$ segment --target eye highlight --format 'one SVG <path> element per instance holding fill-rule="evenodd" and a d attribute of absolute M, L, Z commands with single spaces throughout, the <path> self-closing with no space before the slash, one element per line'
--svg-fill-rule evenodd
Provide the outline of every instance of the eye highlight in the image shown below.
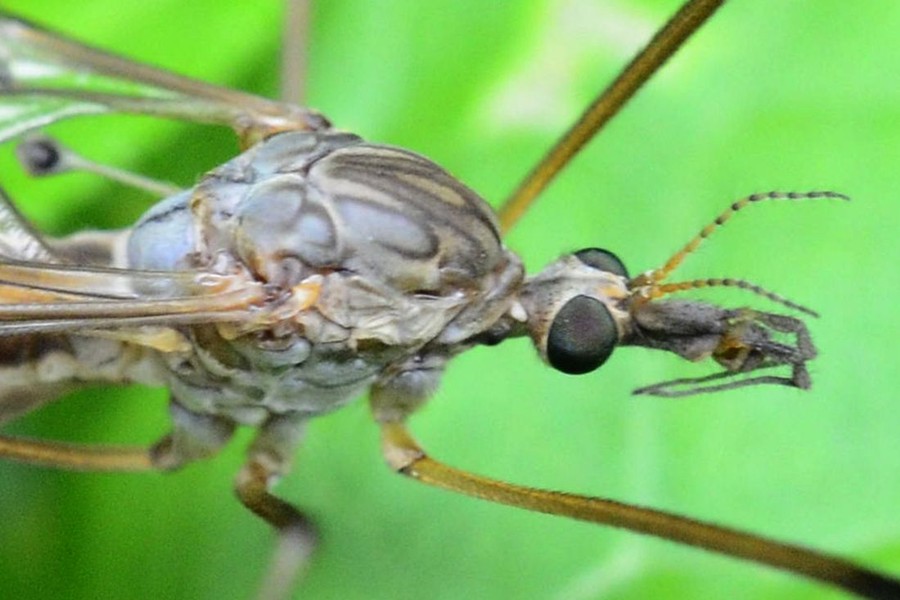
<path fill-rule="evenodd" d="M 578 295 L 566 302 L 554 317 L 547 337 L 546 354 L 548 362 L 553 368 L 568 374 L 583 374 L 595 370 L 607 360 L 618 341 L 618 331 L 615 321 L 606 305 L 597 299 L 584 295 Z"/>
<path fill-rule="evenodd" d="M 621 259 L 613 253 L 607 250 L 598 248 L 586 248 L 574 253 L 574 256 L 587 266 L 627 278 L 629 277 L 627 269 Z"/>

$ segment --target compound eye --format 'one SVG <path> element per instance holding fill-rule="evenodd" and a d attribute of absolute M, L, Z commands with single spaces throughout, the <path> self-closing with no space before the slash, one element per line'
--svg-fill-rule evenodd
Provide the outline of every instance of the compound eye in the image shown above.
<path fill-rule="evenodd" d="M 618 331 L 615 321 L 606 305 L 595 298 L 583 295 L 579 295 L 567 301 L 554 317 L 547 339 L 546 352 L 547 360 L 552 367 L 567 374 L 582 374 L 590 372 L 602 365 L 609 357 L 618 341 Z"/>
<path fill-rule="evenodd" d="M 627 278 L 629 277 L 627 270 L 622 261 L 613 252 L 598 248 L 587 248 L 574 253 L 574 256 L 587 266 L 603 271 L 612 273 Z"/>

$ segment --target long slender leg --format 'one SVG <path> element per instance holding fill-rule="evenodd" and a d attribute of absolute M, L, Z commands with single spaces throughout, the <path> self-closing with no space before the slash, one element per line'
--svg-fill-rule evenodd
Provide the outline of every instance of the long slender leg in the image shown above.
<path fill-rule="evenodd" d="M 607 88 L 601 93 L 543 159 L 525 178 L 499 209 L 499 217 L 502 233 L 507 233 L 524 214 L 542 191 L 572 158 L 628 101 L 634 94 L 726 0 L 688 0 L 681 8 Z"/>
<path fill-rule="evenodd" d="M 192 413 L 184 409 L 176 402 L 172 402 L 170 409 L 173 420 L 173 431 L 152 447 L 80 444 L 4 436 L 0 436 L 0 458 L 60 469 L 84 471 L 129 472 L 153 470 L 169 470 L 177 468 L 188 462 L 212 455 L 230 439 L 235 425 L 223 419 Z"/>
<path fill-rule="evenodd" d="M 109 471 L 130 472 L 151 470 L 157 468 L 152 461 L 150 448 L 77 444 L 3 436 L 0 436 L 0 457 L 7 459 L 36 465 L 70 470 L 89 471 Z"/>
<path fill-rule="evenodd" d="M 279 542 L 258 595 L 259 600 L 279 600 L 288 597 L 299 572 L 313 551 L 317 537 L 311 521 L 295 507 L 271 494 L 269 490 L 289 468 L 292 455 L 303 432 L 305 416 L 294 415 L 272 418 L 263 425 L 249 452 L 249 459 L 238 475 L 235 488 L 238 497 L 245 506 L 276 528 Z M 0 458 L 56 468 L 89 471 L 120 471 L 172 470 L 192 461 L 213 455 L 229 440 L 234 430 L 234 423 L 221 417 L 192 413 L 173 400 L 170 407 L 173 423 L 173 431 L 152 447 L 132 447 L 76 444 L 0 436 Z"/>
<path fill-rule="evenodd" d="M 237 477 L 235 491 L 242 504 L 275 528 L 278 538 L 277 545 L 257 595 L 258 600 L 280 600 L 288 597 L 302 569 L 308 562 L 317 542 L 317 535 L 312 522 L 293 505 L 273 495 L 270 490 L 289 469 L 293 453 L 302 435 L 306 419 L 305 415 L 274 416 L 263 425 L 249 452 L 249 458 Z"/>
<path fill-rule="evenodd" d="M 621 503 L 606 499 L 528 488 L 494 480 L 454 469 L 428 457 L 415 441 L 401 422 L 381 422 L 383 451 L 389 466 L 398 472 L 420 482 L 478 498 L 531 510 L 564 516 L 580 520 L 619 527 L 698 547 L 739 558 L 758 562 L 836 586 L 861 597 L 884 599 L 900 599 L 900 580 L 864 568 L 841 559 L 714 525 L 651 509 Z"/>
<path fill-rule="evenodd" d="M 303 105 L 306 99 L 306 90 L 308 66 L 308 37 L 310 17 L 310 0 L 285 0 L 284 7 L 285 11 L 281 70 L 281 100 L 296 105 Z"/>
<path fill-rule="evenodd" d="M 152 460 L 158 469 L 173 470 L 194 461 L 210 457 L 219 451 L 232 437 L 235 427 L 232 421 L 216 416 L 195 413 L 184 408 L 173 398 L 169 408 L 173 424 L 173 430 L 152 448 Z"/>

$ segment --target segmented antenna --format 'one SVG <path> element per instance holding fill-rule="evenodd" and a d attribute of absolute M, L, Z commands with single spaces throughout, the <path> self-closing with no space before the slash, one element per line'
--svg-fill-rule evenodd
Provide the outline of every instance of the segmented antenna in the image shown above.
<path fill-rule="evenodd" d="M 668 276 L 715 231 L 732 218 L 736 213 L 753 203 L 766 200 L 774 200 L 839 199 L 849 201 L 849 197 L 843 194 L 829 191 L 795 192 L 773 192 L 755 194 L 742 198 L 734 202 L 669 259 L 662 267 L 646 272 L 632 279 L 629 283 L 629 289 L 641 289 L 642 294 L 647 300 L 659 298 L 667 294 L 675 292 L 708 287 L 731 287 L 746 290 L 770 300 L 813 316 L 818 316 L 816 312 L 756 285 L 744 280 L 725 278 L 700 279 L 674 283 L 663 283 Z"/>
<path fill-rule="evenodd" d="M 820 316 L 817 312 L 757 285 L 742 279 L 724 278 L 707 278 L 671 283 L 664 283 L 651 288 L 651 298 L 658 298 L 671 293 L 709 287 L 730 287 L 745 290 L 768 299 L 769 300 L 815 317 Z"/>

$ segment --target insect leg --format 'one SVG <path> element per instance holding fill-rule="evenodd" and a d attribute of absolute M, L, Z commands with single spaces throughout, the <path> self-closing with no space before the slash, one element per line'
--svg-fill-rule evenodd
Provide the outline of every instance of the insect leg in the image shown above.
<path fill-rule="evenodd" d="M 221 418 L 195 414 L 172 402 L 171 409 L 174 424 L 172 432 L 152 447 L 79 444 L 4 436 L 0 436 L 0 458 L 55 468 L 86 471 L 121 471 L 171 470 L 197 459 L 211 456 L 229 440 L 234 429 L 234 424 Z"/>
<path fill-rule="evenodd" d="M 169 408 L 173 424 L 172 431 L 155 444 L 152 450 L 152 459 L 155 467 L 164 470 L 174 470 L 194 461 L 210 457 L 220 450 L 230 440 L 236 425 L 231 421 L 221 417 L 196 413 L 183 408 L 174 397 Z"/>
<path fill-rule="evenodd" d="M 856 565 L 842 559 L 669 513 L 622 503 L 607 499 L 530 488 L 502 482 L 455 469 L 428 457 L 408 431 L 403 422 L 381 422 L 383 453 L 390 467 L 396 471 L 420 482 L 470 496 L 534 511 L 564 516 L 579 520 L 618 527 L 697 547 L 742 559 L 754 561 L 784 570 L 835 586 L 862 597 L 887 599 L 900 597 L 900 580 Z"/>
<path fill-rule="evenodd" d="M 284 28 L 282 41 L 281 74 L 281 90 L 280 99 L 284 102 L 296 105 L 303 105 L 306 99 L 306 90 L 308 67 L 308 43 L 311 9 L 309 0 L 287 0 L 284 4 Z"/>
<path fill-rule="evenodd" d="M 145 447 L 134 447 L 74 444 L 54 441 L 36 440 L 4 436 L 0 436 L 0 457 L 21 462 L 54 468 L 85 471 L 117 471 L 121 472 L 150 470 L 156 468 L 151 459 L 150 449 Z"/>
<path fill-rule="evenodd" d="M 507 199 L 499 210 L 499 217 L 502 233 L 507 233 L 524 214 L 539 195 L 571 159 L 623 107 L 636 92 L 715 12 L 726 0 L 688 0 L 616 78 L 592 103 L 536 167 L 532 170 Z"/>
<path fill-rule="evenodd" d="M 317 542 L 317 535 L 311 520 L 296 507 L 272 494 L 269 490 L 290 467 L 291 458 L 305 428 L 306 414 L 272 416 L 261 428 L 249 451 L 249 458 L 238 475 L 235 485 L 236 494 L 243 505 L 275 528 L 278 536 L 278 542 L 257 596 L 261 600 L 278 600 L 289 597 L 297 577 L 311 555 Z"/>

